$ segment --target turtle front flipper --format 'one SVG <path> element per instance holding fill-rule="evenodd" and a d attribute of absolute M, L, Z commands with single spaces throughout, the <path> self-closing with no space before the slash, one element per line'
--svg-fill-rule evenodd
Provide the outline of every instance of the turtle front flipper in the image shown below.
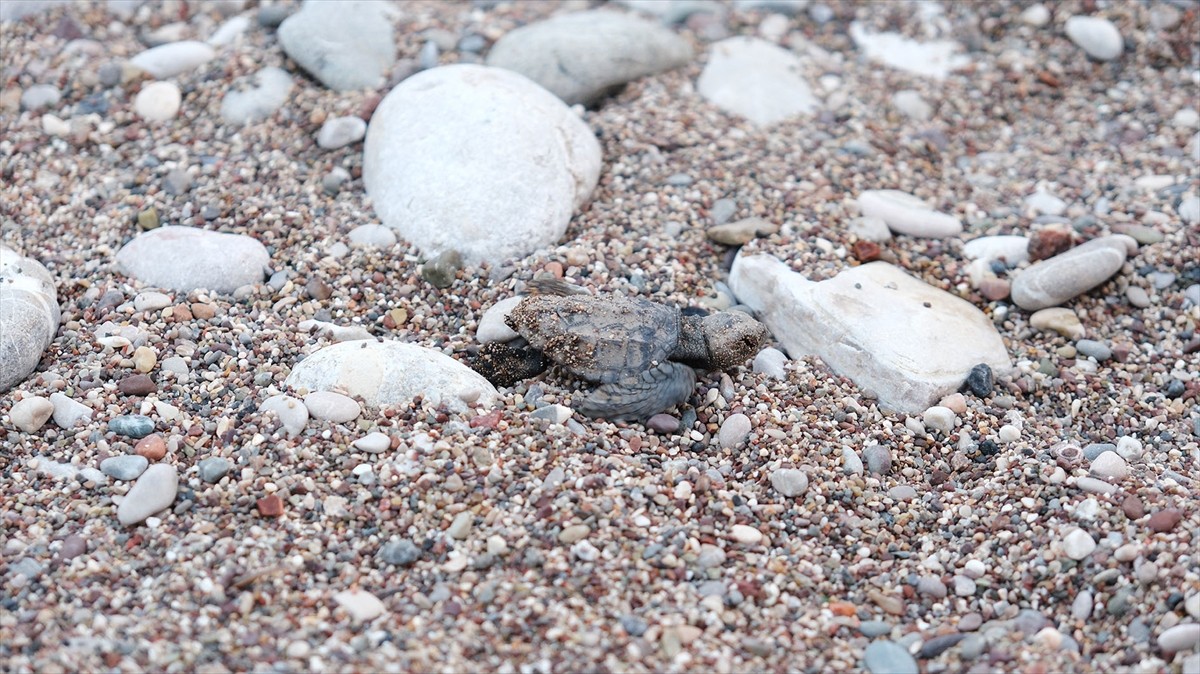
<path fill-rule="evenodd" d="M 613 420 L 644 420 L 660 412 L 686 401 L 694 390 L 695 374 L 690 366 L 671 361 L 662 361 L 656 366 L 646 371 L 597 388 L 586 396 L 575 408 L 583 414 L 595 418 L 601 417 Z"/>
<path fill-rule="evenodd" d="M 470 367 L 494 385 L 504 387 L 511 386 L 522 380 L 536 376 L 544 371 L 549 366 L 543 354 L 521 337 L 507 342 L 493 342 L 484 344 L 475 358 L 470 361 Z"/>

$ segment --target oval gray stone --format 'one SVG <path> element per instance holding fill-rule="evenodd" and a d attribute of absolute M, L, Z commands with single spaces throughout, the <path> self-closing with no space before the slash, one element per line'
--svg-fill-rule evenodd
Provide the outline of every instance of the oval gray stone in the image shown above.
<path fill-rule="evenodd" d="M 326 86 L 335 90 L 348 90 L 379 87 L 396 61 L 396 45 L 386 3 L 355 0 L 334 2 L 305 2 L 299 11 L 282 22 L 277 33 L 282 48 L 294 61 Z"/>
<path fill-rule="evenodd" d="M 139 478 L 123 499 L 117 510 L 117 516 L 120 523 L 126 526 L 139 523 L 151 516 L 167 508 L 174 502 L 178 487 L 178 474 L 175 468 L 168 464 L 159 463 L 148 468 Z"/>
<path fill-rule="evenodd" d="M 488 53 L 487 65 L 516 71 L 534 81 L 569 104 L 593 102 L 618 86 L 635 79 L 684 65 L 692 58 L 692 50 L 688 42 L 665 27 L 629 14 L 600 9 L 566 14 L 526 25 L 504 35 Z"/>
<path fill-rule="evenodd" d="M 184 226 L 164 226 L 141 234 L 123 246 L 116 255 L 116 265 L 121 272 L 147 284 L 161 288 L 186 291 L 204 289 L 222 293 L 231 293 L 240 286 L 262 282 L 270 258 L 265 247 L 250 236 L 221 233 Z"/>
<path fill-rule="evenodd" d="M 0 388 L 0 392 L 5 391 L 28 377 L 37 366 L 43 353 L 53 340 L 60 322 L 60 312 L 53 278 L 43 265 L 30 258 L 22 256 L 9 247 L 0 245 L 0 327 Z"/>
<path fill-rule="evenodd" d="M 1033 311 L 1059 305 L 1103 283 L 1120 269 L 1129 254 L 1137 250 L 1137 242 L 1127 235 L 1111 235 L 1086 242 L 1061 254 L 1037 263 L 1018 273 L 1013 281 L 1011 294 L 1014 302 L 1023 309 Z"/>
<path fill-rule="evenodd" d="M 127 481 L 136 479 L 148 469 L 149 462 L 147 458 L 139 455 L 121 455 L 107 458 L 100 465 L 100 469 L 103 474 L 118 480 Z"/>
<path fill-rule="evenodd" d="M 758 126 L 768 126 L 793 116 L 810 113 L 819 107 L 820 103 L 801 73 L 804 65 L 795 54 L 760 38 L 739 36 L 723 40 L 712 45 L 709 52 L 708 62 L 697 81 L 697 91 L 707 100 L 722 110 L 745 118 Z"/>
<path fill-rule="evenodd" d="M 912 655 L 904 647 L 889 641 L 874 641 L 865 649 L 863 663 L 865 668 L 873 674 L 918 674 L 918 666 Z"/>

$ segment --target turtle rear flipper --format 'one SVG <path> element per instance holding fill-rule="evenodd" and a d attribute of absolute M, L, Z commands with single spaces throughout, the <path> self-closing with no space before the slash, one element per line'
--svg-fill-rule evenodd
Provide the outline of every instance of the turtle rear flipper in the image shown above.
<path fill-rule="evenodd" d="M 613 420 L 644 420 L 660 412 L 686 401 L 694 390 L 695 374 L 690 366 L 671 361 L 662 361 L 657 366 L 636 375 L 630 376 L 609 384 L 601 385 L 585 397 L 576 409 L 584 415 L 595 418 L 601 417 Z"/>

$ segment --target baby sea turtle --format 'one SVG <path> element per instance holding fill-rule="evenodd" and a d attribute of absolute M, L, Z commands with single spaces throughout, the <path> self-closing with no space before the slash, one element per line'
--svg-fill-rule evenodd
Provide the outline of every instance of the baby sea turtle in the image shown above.
<path fill-rule="evenodd" d="M 544 371 L 552 361 L 579 378 L 601 384 L 574 407 L 584 415 L 618 420 L 644 419 L 687 400 L 694 388 L 696 370 L 723 370 L 739 365 L 759 351 L 769 337 L 765 326 L 741 311 L 725 311 L 708 315 L 689 315 L 678 308 L 635 297 L 591 295 L 582 289 L 560 280 L 534 280 L 529 285 L 534 293 L 524 298 L 506 318 L 506 323 L 520 335 L 516 340 L 484 344 L 471 366 L 497 385 L 506 386 Z"/>

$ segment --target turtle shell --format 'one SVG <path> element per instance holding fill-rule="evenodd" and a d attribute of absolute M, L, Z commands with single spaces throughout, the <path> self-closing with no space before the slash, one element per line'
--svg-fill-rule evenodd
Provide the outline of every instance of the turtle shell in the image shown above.
<path fill-rule="evenodd" d="M 594 382 L 609 383 L 644 372 L 659 362 L 667 360 L 678 344 L 681 327 L 681 317 L 679 309 L 638 298 L 578 295 L 566 296 L 534 295 L 525 298 L 508 316 L 507 323 L 534 347 L 578 377 Z"/>

